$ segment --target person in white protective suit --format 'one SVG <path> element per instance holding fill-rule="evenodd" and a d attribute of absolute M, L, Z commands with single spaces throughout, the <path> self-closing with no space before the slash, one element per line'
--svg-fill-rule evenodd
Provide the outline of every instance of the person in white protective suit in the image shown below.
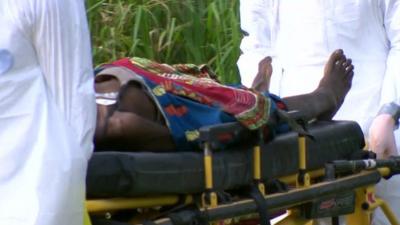
<path fill-rule="evenodd" d="M 0 42 L 0 225 L 79 225 L 83 223 L 86 166 L 92 151 L 92 142 L 96 117 L 96 112 L 91 57 L 90 40 L 83 0 L 0 0 L 0 25 L 1 29 Z"/>
<path fill-rule="evenodd" d="M 240 8 L 241 18 L 241 25 L 244 35 L 241 45 L 242 54 L 239 59 L 238 64 L 243 84 L 250 87 L 254 78 L 258 72 L 258 63 L 267 56 L 272 56 L 273 73 L 271 78 L 270 91 L 283 97 L 309 92 L 317 86 L 323 70 L 324 60 L 333 49 L 341 48 L 346 52 L 346 56 L 353 59 L 353 63 L 355 67 L 352 88 L 334 119 L 355 120 L 360 124 L 369 142 L 369 147 L 377 153 L 380 158 L 396 154 L 400 147 L 400 134 L 397 130 L 393 135 L 395 122 L 390 115 L 383 113 L 378 114 L 379 109 L 385 104 L 391 102 L 400 103 L 400 0 L 309 0 L 305 1 L 285 0 L 241 0 Z M 387 201 L 400 219 L 400 177 L 394 177 L 388 181 L 381 182 L 378 186 L 378 195 Z M 379 210 L 374 217 L 374 224 L 389 224 Z"/>

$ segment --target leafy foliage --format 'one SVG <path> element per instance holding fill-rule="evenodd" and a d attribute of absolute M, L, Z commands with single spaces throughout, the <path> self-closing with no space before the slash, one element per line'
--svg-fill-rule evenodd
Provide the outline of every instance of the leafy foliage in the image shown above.
<path fill-rule="evenodd" d="M 87 0 L 87 9 L 92 36 L 94 59 L 95 64 L 106 62 L 122 57 L 133 56 L 143 57 L 166 63 L 180 63 L 209 64 L 215 71 L 223 82 L 231 83 L 238 82 L 239 78 L 236 66 L 236 62 L 240 52 L 239 47 L 241 36 L 238 14 L 239 1 L 235 0 Z"/>

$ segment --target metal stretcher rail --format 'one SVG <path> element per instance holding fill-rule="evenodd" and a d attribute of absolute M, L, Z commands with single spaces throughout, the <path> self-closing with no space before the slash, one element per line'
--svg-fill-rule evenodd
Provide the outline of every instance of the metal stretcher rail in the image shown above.
<path fill-rule="evenodd" d="M 265 199 L 267 206 L 271 211 L 288 208 L 320 197 L 348 190 L 353 190 L 360 187 L 378 183 L 382 176 L 379 171 L 367 171 L 360 174 L 353 175 L 331 182 L 325 182 L 313 185 L 313 186 L 302 189 L 296 189 L 286 193 L 282 193 L 265 196 Z M 246 199 L 235 203 L 222 205 L 209 209 L 201 209 L 202 216 L 206 217 L 209 221 L 217 220 L 221 220 L 235 216 L 238 216 L 256 212 L 258 207 L 253 199 Z M 164 219 L 155 221 L 156 224 L 161 225 L 175 225 L 168 219 Z M 185 217 L 188 220 L 182 223 L 184 224 L 190 224 L 198 218 L 193 218 L 197 215 L 192 213 L 193 217 Z M 182 214 L 187 213 L 183 211 Z"/>
<path fill-rule="evenodd" d="M 147 208 L 154 207 L 162 205 L 173 205 L 179 202 L 182 202 L 182 196 L 176 195 L 166 195 L 162 196 L 143 197 L 125 198 L 111 198 L 107 199 L 87 200 L 86 205 L 89 213 L 94 213 L 99 212 L 120 210 L 136 208 Z M 278 179 L 282 181 L 282 182 L 290 184 L 296 184 L 297 175 L 293 174 L 295 175 L 286 176 Z M 310 171 L 311 178 L 323 177 L 324 173 L 324 169 L 317 169 L 319 170 Z M 185 204 L 189 204 L 193 202 L 193 195 L 185 195 L 183 202 Z"/>
<path fill-rule="evenodd" d="M 179 210 L 161 214 L 166 217 L 150 222 L 159 225 L 187 225 L 203 223 L 219 224 L 227 219 L 242 219 L 249 215 L 258 214 L 261 224 L 268 224 L 268 213 L 288 209 L 292 212 L 286 219 L 292 224 L 304 224 L 318 218 L 329 217 L 338 224 L 338 216 L 346 215 L 348 225 L 369 225 L 372 211 L 378 207 L 382 208 L 390 222 L 394 225 L 398 223 L 392 211 L 384 201 L 375 197 L 374 186 L 382 177 L 387 179 L 392 176 L 400 173 L 400 157 L 392 157 L 386 160 L 375 160 L 369 153 L 365 159 L 365 152 L 361 150 L 363 143 L 363 136 L 358 126 L 351 124 L 335 123 L 336 127 L 320 126 L 312 131 L 316 138 L 317 142 L 308 142 L 305 135 L 299 134 L 290 134 L 284 138 L 278 137 L 266 147 L 263 142 L 263 134 L 261 130 L 249 132 L 243 129 L 237 124 L 226 124 L 216 127 L 208 127 L 201 130 L 200 136 L 203 146 L 203 160 L 198 159 L 201 154 L 184 154 L 194 160 L 188 165 L 190 169 L 188 174 L 203 173 L 203 192 L 191 192 L 190 188 L 183 192 L 147 197 L 118 198 L 98 200 L 88 200 L 86 204 L 89 211 L 94 214 L 113 212 L 126 209 L 134 209 L 178 205 Z M 239 198 L 231 202 L 218 202 L 217 191 L 233 189 L 223 188 L 216 181 L 236 176 L 242 171 L 246 171 L 245 182 L 241 181 L 240 186 L 248 185 L 259 194 L 255 197 L 250 193 L 251 197 L 244 197 L 239 192 Z M 138 173 L 142 173 L 141 177 L 154 186 L 155 180 L 151 175 L 157 174 L 156 178 L 160 178 L 174 186 L 178 184 L 164 179 L 172 170 L 165 174 L 159 167 L 155 168 L 156 173 L 143 172 L 142 166 L 157 165 L 149 162 L 147 155 L 140 155 L 136 158 L 125 158 L 115 161 L 119 165 L 123 165 L 123 172 L 132 165 L 139 166 L 141 170 L 129 170 L 126 181 L 130 182 Z M 226 155 L 219 151 L 220 143 L 237 136 L 242 136 L 247 133 L 247 140 L 254 148 L 236 152 L 231 151 Z M 157 162 L 161 162 L 164 168 L 171 168 L 167 162 L 178 162 L 176 171 L 181 172 L 185 162 L 177 155 L 157 155 Z M 295 188 L 287 191 L 287 188 L 269 192 L 274 194 L 266 194 L 268 182 L 276 179 L 287 184 L 296 184 Z M 267 174 L 270 170 L 266 170 L 265 166 L 282 165 L 271 169 L 285 169 L 292 164 L 291 173 L 275 172 L 273 176 Z M 109 176 L 115 173 L 107 172 L 104 179 L 105 183 L 114 184 L 115 176 Z M 233 155 L 244 161 L 233 167 L 227 167 L 232 160 L 235 162 Z M 330 150 L 344 151 L 345 154 L 329 157 L 323 155 L 336 153 Z M 225 171 L 230 168 L 237 172 L 224 177 Z M 320 163 L 317 168 L 308 162 L 318 159 Z M 124 195 L 128 190 L 125 182 L 121 182 Z M 202 194 L 201 202 L 194 198 Z M 197 203 L 189 207 L 180 207 L 192 203 Z M 203 168 L 193 173 L 192 168 Z M 324 140 L 328 143 L 322 144 L 318 141 Z M 287 148 L 291 150 L 289 154 L 281 154 L 287 152 Z M 219 163 L 219 167 L 214 166 L 215 161 Z M 193 177 L 186 174 L 182 178 Z M 143 179 L 139 184 L 143 187 Z M 280 158 L 273 155 L 278 153 Z M 135 224 L 142 222 L 138 219 Z M 241 165 L 239 171 L 236 166 Z M 184 181 L 179 183 L 185 185 Z M 201 161 L 205 164 L 200 165 Z"/>

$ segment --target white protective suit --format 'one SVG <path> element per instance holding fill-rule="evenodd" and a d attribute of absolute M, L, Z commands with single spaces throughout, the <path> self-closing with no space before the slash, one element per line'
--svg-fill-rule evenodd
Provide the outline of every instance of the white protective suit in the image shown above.
<path fill-rule="evenodd" d="M 358 121 L 366 135 L 373 119 L 376 115 L 382 104 L 393 101 L 399 103 L 400 91 L 400 0 L 245 0 L 241 0 L 240 8 L 242 29 L 246 35 L 242 40 L 241 49 L 243 53 L 239 59 L 238 64 L 243 84 L 250 87 L 258 69 L 258 62 L 266 56 L 272 56 L 274 71 L 272 77 L 270 91 L 283 97 L 310 92 L 316 88 L 323 73 L 323 67 L 329 56 L 336 49 L 343 49 L 347 57 L 352 59 L 355 67 L 355 73 L 351 89 L 347 96 L 343 105 L 334 118 Z M 400 179 L 398 177 L 388 182 L 380 182 L 378 193 L 389 202 L 400 219 Z M 376 224 L 384 224 L 379 211 L 376 218 Z M 400 139 L 399 132 L 395 133 L 399 150 Z"/>
<path fill-rule="evenodd" d="M 90 40 L 83 0 L 0 0 L 0 26 L 1 30 L 0 41 L 0 225 L 79 225 L 83 223 L 84 190 L 87 161 L 92 151 L 92 140 L 96 116 L 91 57 Z"/>

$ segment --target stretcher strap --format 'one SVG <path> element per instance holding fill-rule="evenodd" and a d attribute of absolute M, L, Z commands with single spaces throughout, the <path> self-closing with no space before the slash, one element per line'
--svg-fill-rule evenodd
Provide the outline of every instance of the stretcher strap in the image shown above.
<path fill-rule="evenodd" d="M 158 225 L 156 223 L 150 220 L 145 220 L 141 223 L 144 225 Z"/>
<path fill-rule="evenodd" d="M 284 193 L 289 191 L 289 189 L 288 185 L 278 179 L 272 179 L 266 183 L 266 189 L 268 194 L 280 193 Z"/>
<path fill-rule="evenodd" d="M 173 225 L 186 225 L 190 224 L 203 225 L 207 225 L 210 223 L 209 222 L 206 215 L 201 212 L 197 207 L 193 207 L 192 209 L 184 210 L 174 213 L 170 213 L 168 216 L 170 219 Z"/>
<path fill-rule="evenodd" d="M 280 120 L 288 124 L 288 125 L 291 129 L 293 131 L 303 136 L 308 137 L 313 140 L 315 140 L 314 136 L 313 136 L 306 130 L 305 121 L 304 121 L 300 118 L 294 119 L 296 118 L 292 118 L 291 113 L 281 110 L 277 109 L 276 113 L 279 119 Z"/>
<path fill-rule="evenodd" d="M 260 215 L 260 225 L 270 225 L 269 217 L 267 209 L 267 207 L 264 196 L 261 193 L 258 187 L 254 185 L 253 184 L 250 188 L 250 196 L 255 202 L 257 206 L 259 217 Z"/>

